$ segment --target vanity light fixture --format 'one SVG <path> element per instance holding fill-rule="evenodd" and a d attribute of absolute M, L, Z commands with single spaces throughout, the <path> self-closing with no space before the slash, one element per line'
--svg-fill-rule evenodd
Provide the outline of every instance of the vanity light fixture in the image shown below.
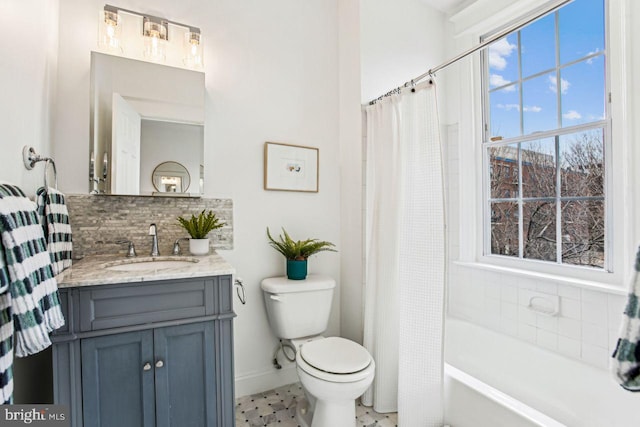
<path fill-rule="evenodd" d="M 157 62 L 164 62 L 166 58 L 166 44 L 168 40 L 168 22 L 159 18 L 148 16 L 143 16 L 144 53 L 145 58 Z"/>
<path fill-rule="evenodd" d="M 105 5 L 104 9 L 100 11 L 99 30 L 99 38 L 98 43 L 101 48 L 114 53 L 122 53 L 121 38 L 121 19 L 117 9 L 112 6 Z"/>
<path fill-rule="evenodd" d="M 170 65 L 198 69 L 203 68 L 203 54 L 201 32 L 199 28 L 168 20 L 164 18 L 137 12 L 106 4 L 100 12 L 99 33 L 98 45 L 100 49 L 108 53 L 120 55 L 157 62 L 166 62 Z M 141 37 L 135 34 L 140 34 L 140 27 L 142 27 Z"/>
<path fill-rule="evenodd" d="M 185 44 L 184 48 L 185 52 L 184 61 L 185 65 L 191 68 L 200 68 L 203 66 L 201 37 L 200 30 L 191 26 L 185 34 Z"/>

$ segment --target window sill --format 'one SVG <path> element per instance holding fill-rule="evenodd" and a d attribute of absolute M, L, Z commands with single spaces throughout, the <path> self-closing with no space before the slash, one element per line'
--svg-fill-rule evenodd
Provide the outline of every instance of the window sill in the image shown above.
<path fill-rule="evenodd" d="M 488 271 L 513 275 L 533 279 L 549 281 L 559 284 L 564 285 L 577 287 L 585 289 L 603 292 L 615 295 L 628 295 L 628 288 L 614 284 L 597 281 L 581 279 L 562 275 L 546 273 L 518 268 L 501 266 L 482 262 L 453 261 L 453 264 L 461 267 Z"/>

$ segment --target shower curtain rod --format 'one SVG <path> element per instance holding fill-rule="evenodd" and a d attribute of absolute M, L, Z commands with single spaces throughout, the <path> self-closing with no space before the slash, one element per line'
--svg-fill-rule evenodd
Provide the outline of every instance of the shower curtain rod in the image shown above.
<path fill-rule="evenodd" d="M 477 45 L 467 50 L 431 69 L 417 77 L 390 91 L 370 101 L 368 105 L 373 105 L 378 101 L 388 96 L 399 93 L 405 88 L 413 86 L 427 77 L 433 77 L 435 73 L 476 52 L 483 49 L 495 41 L 513 32 L 518 30 L 541 17 L 556 10 L 574 0 L 560 0 L 552 3 L 547 7 L 543 7 L 529 17 L 525 18 L 489 37 Z"/>

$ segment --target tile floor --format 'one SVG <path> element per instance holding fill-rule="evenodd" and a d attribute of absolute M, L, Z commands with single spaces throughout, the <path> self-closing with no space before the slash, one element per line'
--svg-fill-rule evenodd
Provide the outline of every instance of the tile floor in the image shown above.
<path fill-rule="evenodd" d="M 276 426 L 281 427 L 299 427 L 295 417 L 296 404 L 305 395 L 299 383 L 296 383 L 265 392 L 236 399 L 236 427 Z M 364 407 L 357 401 L 356 411 L 357 427 L 397 427 L 397 414 L 377 414 L 372 408 Z"/>

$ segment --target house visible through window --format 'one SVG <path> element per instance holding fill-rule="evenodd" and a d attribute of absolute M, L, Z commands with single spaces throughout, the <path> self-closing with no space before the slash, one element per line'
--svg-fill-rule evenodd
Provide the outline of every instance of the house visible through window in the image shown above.
<path fill-rule="evenodd" d="M 562 8 L 493 43 L 484 54 L 485 129 L 484 146 L 486 172 L 488 177 L 485 209 L 486 229 L 485 254 L 605 268 L 607 254 L 605 208 L 605 157 L 609 144 L 609 121 L 607 103 L 605 32 L 605 0 L 576 0 Z"/>

